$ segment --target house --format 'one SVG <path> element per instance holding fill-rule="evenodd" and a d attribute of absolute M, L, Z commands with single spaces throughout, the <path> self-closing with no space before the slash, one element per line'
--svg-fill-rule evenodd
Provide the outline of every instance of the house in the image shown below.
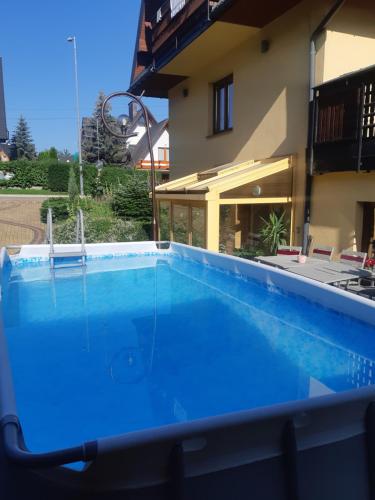
<path fill-rule="evenodd" d="M 173 168 L 170 182 L 158 188 L 157 195 L 160 210 L 161 236 L 217 250 L 256 245 L 263 220 L 272 211 L 285 214 L 290 226 L 290 244 L 306 244 L 311 235 L 315 244 L 333 245 L 336 249 L 349 248 L 367 251 L 374 236 L 375 180 L 373 88 L 375 80 L 375 11 L 372 0 L 269 0 L 265 2 L 250 0 L 173 0 L 169 1 L 142 0 L 130 88 L 136 94 L 169 99 L 169 127 Z"/>
<path fill-rule="evenodd" d="M 5 102 L 4 91 L 3 76 L 2 63 L 2 59 L 0 56 L 0 162 L 6 162 L 10 160 L 10 148 L 8 140 L 9 140 L 9 133 L 7 129 L 6 119 Z"/>
<path fill-rule="evenodd" d="M 122 162 L 128 166 L 136 169 L 147 170 L 151 170 L 151 161 L 145 123 L 143 114 L 134 103 L 129 103 L 129 124 L 126 129 L 126 134 L 134 136 L 128 138 L 124 147 Z M 163 180 L 169 179 L 169 141 L 168 120 L 157 121 L 151 111 L 147 108 L 150 127 L 150 136 L 153 149 L 155 168 L 160 173 Z M 101 161 L 101 148 L 100 139 L 98 142 L 99 123 L 97 119 L 93 117 L 83 117 L 81 132 L 83 150 L 88 161 Z M 90 149 L 88 154 L 84 151 L 87 144 Z"/>
<path fill-rule="evenodd" d="M 129 165 L 134 168 L 142 170 L 151 170 L 151 161 L 145 123 L 143 115 L 141 111 L 137 109 L 133 102 L 129 106 L 129 111 L 130 125 L 127 130 L 127 134 L 137 134 L 133 137 L 130 137 L 127 141 L 128 150 L 130 154 Z M 169 141 L 168 120 L 157 121 L 149 109 L 147 109 L 150 123 L 150 137 L 153 150 L 155 169 L 160 172 L 163 180 L 169 179 L 169 170 L 170 166 L 169 159 Z"/>

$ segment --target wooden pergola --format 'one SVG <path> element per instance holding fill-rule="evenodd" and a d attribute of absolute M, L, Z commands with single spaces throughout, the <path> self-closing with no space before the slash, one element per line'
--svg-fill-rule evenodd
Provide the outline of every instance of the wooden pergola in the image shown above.
<path fill-rule="evenodd" d="M 289 205 L 291 210 L 290 220 L 291 230 L 294 224 L 293 187 L 293 167 L 292 156 L 278 158 L 272 158 L 258 161 L 252 160 L 239 163 L 230 163 L 186 176 L 159 186 L 156 189 L 160 223 L 160 239 L 182 242 L 216 251 L 219 250 L 220 234 L 220 206 L 234 206 L 237 212 L 240 206 L 269 205 Z"/>

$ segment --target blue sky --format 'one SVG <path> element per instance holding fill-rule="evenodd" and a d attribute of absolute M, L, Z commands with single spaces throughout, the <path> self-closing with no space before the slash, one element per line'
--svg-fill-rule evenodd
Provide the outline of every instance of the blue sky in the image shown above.
<path fill-rule="evenodd" d="M 98 92 L 102 90 L 107 94 L 113 91 L 127 88 L 129 83 L 139 10 L 140 0 L 64 0 L 60 1 L 42 0 L 19 0 L 6 3 L 6 21 L 1 22 L 0 39 L 0 55 L 3 59 L 6 105 L 8 128 L 12 134 L 19 116 L 23 114 L 29 124 L 38 151 L 54 145 L 59 149 L 67 148 L 73 152 L 77 150 L 76 141 L 73 60 L 72 45 L 66 41 L 67 35 L 77 36 L 81 116 L 91 115 Z M 147 99 L 147 103 L 158 119 L 166 118 L 168 111 L 166 100 Z"/>

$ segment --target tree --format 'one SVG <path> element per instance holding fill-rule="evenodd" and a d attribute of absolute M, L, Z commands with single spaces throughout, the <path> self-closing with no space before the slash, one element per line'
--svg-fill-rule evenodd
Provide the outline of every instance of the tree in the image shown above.
<path fill-rule="evenodd" d="M 152 210 L 151 201 L 149 197 L 150 186 L 146 177 L 142 175 L 144 172 L 134 172 L 133 175 L 129 175 L 128 179 L 124 184 L 119 186 L 113 196 L 112 207 L 114 211 L 117 215 L 126 219 L 133 219 L 143 221 L 150 221 Z"/>
<path fill-rule="evenodd" d="M 58 158 L 58 153 L 56 148 L 54 147 L 52 147 L 48 149 L 40 152 L 38 155 L 38 159 L 42 159 L 40 160 L 47 159 L 53 159 L 57 160 Z"/>
<path fill-rule="evenodd" d="M 73 161 L 73 155 L 66 149 L 65 149 L 61 151 L 58 151 L 57 156 L 58 156 L 58 160 L 62 162 L 68 163 Z"/>
<path fill-rule="evenodd" d="M 35 158 L 36 156 L 35 146 L 32 140 L 31 133 L 25 118 L 21 115 L 14 133 L 12 137 L 12 149 L 13 153 L 12 155 L 14 159 L 24 159 L 31 160 Z"/>
<path fill-rule="evenodd" d="M 105 96 L 104 92 L 100 92 L 97 99 L 92 117 L 83 119 L 82 130 L 82 150 L 83 160 L 94 164 L 98 159 L 107 163 L 122 163 L 125 156 L 125 141 L 115 137 L 107 130 L 103 123 L 101 111 Z M 111 114 L 111 109 L 109 105 L 106 108 L 106 119 L 112 126 L 114 130 L 119 129 L 115 119 Z"/>

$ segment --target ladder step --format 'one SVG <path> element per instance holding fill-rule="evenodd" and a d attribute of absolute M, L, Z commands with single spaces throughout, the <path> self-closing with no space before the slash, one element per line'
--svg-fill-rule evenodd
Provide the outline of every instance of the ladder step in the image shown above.
<path fill-rule="evenodd" d="M 84 251 L 79 251 L 75 252 L 51 252 L 49 255 L 50 258 L 65 258 L 80 257 L 84 257 L 86 256 L 86 252 Z"/>
<path fill-rule="evenodd" d="M 58 269 L 77 268 L 81 268 L 87 265 L 83 263 L 71 263 L 69 264 L 58 264 L 53 266 L 53 269 L 57 270 Z"/>

